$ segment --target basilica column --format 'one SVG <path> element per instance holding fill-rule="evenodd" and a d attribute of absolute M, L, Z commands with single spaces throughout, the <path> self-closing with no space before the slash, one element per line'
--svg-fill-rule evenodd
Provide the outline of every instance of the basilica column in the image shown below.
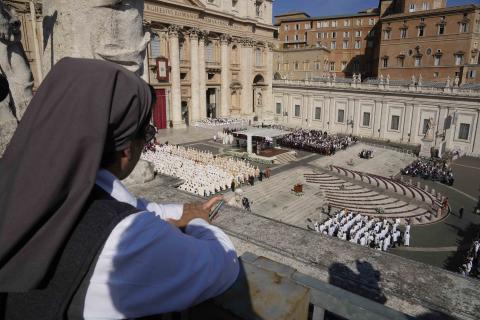
<path fill-rule="evenodd" d="M 220 117 L 228 117 L 230 113 L 229 107 L 230 105 L 229 101 L 230 93 L 230 65 L 229 46 L 229 42 L 230 38 L 227 34 L 222 34 L 220 38 L 221 48 L 221 106 Z"/>
<path fill-rule="evenodd" d="M 242 86 L 242 92 L 240 101 L 241 107 L 241 114 L 251 116 L 253 115 L 253 78 L 252 74 L 253 66 L 252 60 L 253 58 L 253 52 L 254 40 L 245 38 L 241 40 L 242 46 L 241 45 L 240 64 L 240 79 Z"/>
<path fill-rule="evenodd" d="M 184 127 L 185 125 L 182 120 L 181 107 L 181 93 L 180 72 L 179 39 L 179 35 L 180 27 L 176 25 L 171 25 L 168 27 L 169 45 L 170 49 L 171 81 L 171 117 L 174 127 Z"/>
<path fill-rule="evenodd" d="M 206 94 L 206 70 L 205 49 L 206 33 L 201 31 L 199 39 L 198 56 L 199 80 L 199 95 L 200 119 L 204 119 L 207 117 Z"/>
<path fill-rule="evenodd" d="M 263 120 L 273 120 L 274 116 L 275 108 L 273 101 L 273 47 L 274 49 L 273 43 L 268 43 L 266 50 L 266 77 L 265 81 L 267 86 L 265 91 Z"/>
<path fill-rule="evenodd" d="M 199 45 L 198 40 L 199 29 L 194 28 L 189 31 L 190 47 L 190 70 L 191 92 L 191 112 L 190 123 L 193 124 L 200 119 L 200 91 L 200 86 L 199 67 L 198 69 L 199 61 L 199 56 L 198 49 Z"/>

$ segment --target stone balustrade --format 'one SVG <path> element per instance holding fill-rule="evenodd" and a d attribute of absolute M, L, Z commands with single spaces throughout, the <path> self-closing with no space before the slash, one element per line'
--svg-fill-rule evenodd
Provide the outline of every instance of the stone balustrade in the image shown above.
<path fill-rule="evenodd" d="M 226 206 L 221 211 L 214 223 L 225 231 L 232 239 L 239 255 L 249 252 L 287 266 L 288 270 L 296 270 L 294 281 L 310 288 L 316 294 L 311 294 L 310 303 L 315 306 L 314 319 L 322 319 L 323 310 L 328 308 L 333 298 L 336 304 L 333 311 L 350 319 L 393 319 L 388 317 L 366 317 L 367 313 L 359 313 L 363 302 L 351 303 L 352 296 L 333 293 L 338 288 L 351 292 L 367 305 L 365 298 L 376 302 L 371 308 L 380 308 L 379 315 L 394 310 L 404 314 L 422 319 L 477 319 L 480 308 L 480 286 L 478 281 L 435 267 L 390 254 L 366 248 L 257 215 Z M 136 195 L 162 203 L 182 203 L 200 200 L 195 197 L 172 188 L 177 183 L 173 178 L 157 177 L 154 181 L 130 188 Z"/>
<path fill-rule="evenodd" d="M 480 97 L 480 89 L 465 89 L 461 87 L 451 87 L 453 86 L 437 87 L 422 85 L 388 84 L 384 82 L 370 83 L 350 81 L 342 81 L 339 79 L 334 80 L 332 79 L 325 79 L 321 81 L 309 80 L 274 80 L 273 85 L 277 87 L 286 86 L 293 87 L 298 86 L 304 88 L 308 87 L 311 88 L 336 88 L 355 89 L 359 91 L 382 91 L 403 93 L 417 93 L 439 95 L 443 95 Z"/>

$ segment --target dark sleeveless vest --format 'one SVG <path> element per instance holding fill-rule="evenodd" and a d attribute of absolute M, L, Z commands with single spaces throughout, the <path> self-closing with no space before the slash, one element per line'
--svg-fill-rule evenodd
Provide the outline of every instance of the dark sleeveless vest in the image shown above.
<path fill-rule="evenodd" d="M 108 237 L 118 223 L 127 216 L 139 211 L 131 205 L 117 201 L 99 187 L 95 186 L 86 204 L 86 212 L 73 231 L 63 250 L 59 256 L 58 262 L 54 268 L 46 288 L 23 293 L 11 293 L 3 294 L 3 314 L 0 312 L 0 319 L 13 320 L 34 320 L 83 319 L 84 304 L 89 281 L 101 250 Z"/>

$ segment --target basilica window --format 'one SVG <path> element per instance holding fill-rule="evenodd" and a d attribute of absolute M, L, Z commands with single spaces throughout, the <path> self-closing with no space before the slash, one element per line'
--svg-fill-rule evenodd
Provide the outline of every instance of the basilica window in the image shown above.
<path fill-rule="evenodd" d="M 362 35 L 362 31 L 361 30 L 357 30 L 356 32 L 355 30 L 355 37 L 361 37 Z"/>
<path fill-rule="evenodd" d="M 161 56 L 161 46 L 160 39 L 158 36 L 154 36 L 151 41 L 151 45 L 150 43 L 151 49 L 151 57 L 153 58 L 157 58 Z"/>
<path fill-rule="evenodd" d="M 361 47 L 361 41 L 360 40 L 356 40 L 355 43 L 355 49 L 360 49 Z"/>
<path fill-rule="evenodd" d="M 262 66 L 263 64 L 263 59 L 262 59 L 263 54 L 261 49 L 259 48 L 257 48 L 255 52 L 256 54 L 256 66 Z"/>
<path fill-rule="evenodd" d="M 468 31 L 468 23 L 464 22 L 461 22 L 460 24 L 460 28 L 459 32 L 462 33 L 467 33 Z"/>
<path fill-rule="evenodd" d="M 350 35 L 348 31 L 347 32 L 343 32 L 343 37 L 345 38 L 349 38 Z"/>
<path fill-rule="evenodd" d="M 337 115 L 337 122 L 340 123 L 344 123 L 345 110 L 341 109 L 339 109 Z"/>
<path fill-rule="evenodd" d="M 276 104 L 276 114 L 282 114 L 282 104 L 278 102 Z"/>
<path fill-rule="evenodd" d="M 398 131 L 399 129 L 400 120 L 400 116 L 396 115 L 392 115 L 391 120 L 391 130 L 395 130 Z"/>
<path fill-rule="evenodd" d="M 441 55 L 435 55 L 434 58 L 434 66 L 440 66 L 441 64 Z"/>
<path fill-rule="evenodd" d="M 344 20 L 344 26 L 347 27 L 351 25 L 351 20 Z"/>
<path fill-rule="evenodd" d="M 296 117 L 300 117 L 301 115 L 301 106 L 299 105 L 295 105 L 294 108 L 294 116 Z"/>
<path fill-rule="evenodd" d="M 332 20 L 334 21 L 331 21 L 331 27 L 337 27 L 337 25 L 338 25 L 336 20 Z"/>
<path fill-rule="evenodd" d="M 214 48 L 213 43 L 209 43 L 205 48 L 206 52 L 206 61 L 209 62 L 213 62 L 215 61 L 214 52 Z"/>
<path fill-rule="evenodd" d="M 298 71 L 299 69 L 299 64 L 300 63 L 296 62 L 294 64 L 294 70 Z"/>
<path fill-rule="evenodd" d="M 331 49 L 336 49 L 336 43 L 337 42 L 333 41 L 331 43 Z"/>
<path fill-rule="evenodd" d="M 315 107 L 315 112 L 314 119 L 316 120 L 320 120 L 321 118 L 321 107 Z"/>
<path fill-rule="evenodd" d="M 235 10 L 237 9 L 237 6 L 238 0 L 232 0 L 232 9 Z"/>
<path fill-rule="evenodd" d="M 337 36 L 336 32 L 332 32 L 331 35 L 332 38 L 336 38 L 336 34 Z"/>
<path fill-rule="evenodd" d="M 470 124 L 462 123 L 460 123 L 459 133 L 458 135 L 458 139 L 464 140 L 468 140 L 469 136 L 470 126 Z"/>
<path fill-rule="evenodd" d="M 409 8 L 409 12 L 415 12 L 416 8 L 415 9 L 415 4 L 410 4 Z"/>
<path fill-rule="evenodd" d="M 405 58 L 404 56 L 400 56 L 397 58 L 398 66 L 400 67 L 404 67 L 405 63 Z"/>
<path fill-rule="evenodd" d="M 370 112 L 364 112 L 363 115 L 363 121 L 362 123 L 364 127 L 369 127 L 370 125 L 370 120 L 371 116 Z"/>
<path fill-rule="evenodd" d="M 344 71 L 346 69 L 347 65 L 347 61 L 342 61 L 341 66 L 342 71 Z"/>
<path fill-rule="evenodd" d="M 349 45 L 349 41 L 348 40 L 344 40 L 343 43 L 343 49 L 348 49 Z"/>
<path fill-rule="evenodd" d="M 405 39 L 407 36 L 407 28 L 403 28 L 401 29 L 400 30 L 400 37 L 401 39 Z"/>
<path fill-rule="evenodd" d="M 375 20 L 372 18 L 370 18 L 369 21 L 369 25 L 371 26 L 375 24 Z"/>

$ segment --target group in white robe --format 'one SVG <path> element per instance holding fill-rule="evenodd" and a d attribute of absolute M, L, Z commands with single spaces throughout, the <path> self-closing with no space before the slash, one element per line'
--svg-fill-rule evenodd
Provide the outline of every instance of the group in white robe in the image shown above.
<path fill-rule="evenodd" d="M 185 182 L 178 188 L 190 193 L 208 197 L 216 193 L 229 189 L 233 181 L 237 186 L 247 182 L 250 176 L 258 176 L 256 168 L 247 162 L 242 160 L 238 160 L 228 157 L 215 156 L 211 153 L 181 146 L 171 145 L 161 145 L 145 151 L 142 155 L 142 159 L 153 163 L 155 171 L 158 173 L 179 178 Z"/>
<path fill-rule="evenodd" d="M 371 218 L 367 216 L 348 211 L 344 209 L 337 212 L 334 216 L 323 223 L 315 222 L 314 227 L 315 231 L 323 234 L 340 238 L 340 239 L 364 246 L 368 246 L 383 251 L 387 251 L 392 247 L 399 244 L 402 234 L 399 228 L 400 220 L 396 219 L 393 224 L 384 219 L 376 218 Z M 408 246 L 410 238 L 410 232 L 409 231 L 404 234 L 404 244 Z M 408 230 L 410 230 L 410 225 L 407 225 Z M 405 240 L 408 234 L 408 241 Z"/>

